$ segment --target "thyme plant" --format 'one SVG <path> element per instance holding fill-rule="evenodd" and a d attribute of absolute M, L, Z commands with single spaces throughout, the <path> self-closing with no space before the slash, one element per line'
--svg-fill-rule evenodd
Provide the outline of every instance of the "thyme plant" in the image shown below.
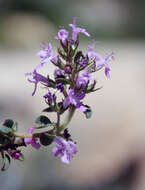
<path fill-rule="evenodd" d="M 42 111 L 49 114 L 55 112 L 57 117 L 56 121 L 51 121 L 47 116 L 43 114 L 36 118 L 34 122 L 26 134 L 17 132 L 19 124 L 11 119 L 6 119 L 0 126 L 0 149 L 3 165 L 1 169 L 3 172 L 9 167 L 11 159 L 23 161 L 24 157 L 21 149 L 30 145 L 36 149 L 40 149 L 40 147 L 54 144 L 52 152 L 55 157 L 60 157 L 61 161 L 68 164 L 72 158 L 77 152 L 76 142 L 74 142 L 68 130 L 68 125 L 77 109 L 84 114 L 86 118 L 90 118 L 92 114 L 90 106 L 83 103 L 85 96 L 100 89 L 100 87 L 96 87 L 97 82 L 91 74 L 100 70 L 100 69 L 104 69 L 106 77 L 110 78 L 110 68 L 108 63 L 113 57 L 114 53 L 107 54 L 103 57 L 94 51 L 95 42 L 89 46 L 86 54 L 79 47 L 79 34 L 81 33 L 90 38 L 90 34 L 84 29 L 76 26 L 76 18 L 73 19 L 73 24 L 69 24 L 73 31 L 70 33 L 63 27 L 60 28 L 55 39 L 59 41 L 59 46 L 56 54 L 53 50 L 51 43 L 48 44 L 42 43 L 41 48 L 37 55 L 40 57 L 41 61 L 32 72 L 25 74 L 29 82 L 34 84 L 34 89 L 32 95 L 34 97 L 39 83 L 46 89 L 43 98 L 46 104 L 46 108 Z M 47 64 L 53 64 L 55 68 L 52 79 L 49 74 L 45 76 L 40 73 L 40 68 Z M 61 116 L 68 111 L 68 115 L 64 121 L 61 121 Z M 41 129 L 44 128 L 42 132 L 38 132 L 38 129 Z"/>

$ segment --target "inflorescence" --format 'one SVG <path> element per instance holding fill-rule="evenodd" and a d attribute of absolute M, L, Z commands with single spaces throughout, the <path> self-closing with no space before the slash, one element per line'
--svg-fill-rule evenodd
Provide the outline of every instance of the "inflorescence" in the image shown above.
<path fill-rule="evenodd" d="M 60 28 L 55 39 L 60 42 L 59 48 L 57 50 L 57 54 L 53 51 L 51 43 L 48 44 L 42 43 L 41 48 L 37 55 L 41 58 L 40 64 L 31 72 L 26 74 L 28 81 L 34 84 L 34 89 L 32 95 L 34 97 L 39 83 L 44 87 L 46 92 L 43 97 L 47 107 L 42 111 L 48 113 L 55 112 L 57 117 L 56 122 L 52 122 L 47 116 L 43 115 L 37 117 L 33 125 L 29 128 L 28 133 L 22 134 L 17 132 L 18 124 L 10 119 L 5 120 L 0 127 L 0 150 L 3 162 L 2 171 L 6 170 L 9 166 L 11 159 L 23 161 L 24 157 L 22 153 L 21 147 L 26 147 L 30 145 L 36 149 L 40 149 L 41 146 L 48 146 L 51 144 L 56 144 L 53 147 L 52 152 L 55 157 L 60 157 L 62 162 L 68 164 L 73 156 L 77 153 L 76 142 L 73 141 L 67 127 L 73 116 L 76 109 L 80 110 L 81 112 L 85 114 L 86 118 L 90 118 L 92 113 L 90 106 L 83 103 L 83 100 L 87 94 L 94 92 L 100 89 L 100 87 L 96 87 L 96 82 L 95 78 L 91 76 L 91 74 L 102 69 L 104 69 L 106 77 L 110 78 L 110 69 L 108 62 L 113 59 L 114 53 L 108 54 L 104 57 L 94 51 L 95 42 L 91 45 L 89 45 L 87 53 L 83 53 L 83 51 L 78 49 L 79 45 L 79 32 L 90 38 L 90 34 L 84 29 L 76 26 L 76 18 L 73 19 L 73 24 L 68 24 L 72 29 L 71 35 L 64 27 Z M 49 75 L 45 76 L 39 73 L 41 68 L 48 63 L 54 64 L 55 68 L 52 79 Z M 61 117 L 67 110 L 68 114 L 64 122 L 61 122 Z M 40 132 L 36 129 L 41 129 L 44 128 L 42 132 Z"/>

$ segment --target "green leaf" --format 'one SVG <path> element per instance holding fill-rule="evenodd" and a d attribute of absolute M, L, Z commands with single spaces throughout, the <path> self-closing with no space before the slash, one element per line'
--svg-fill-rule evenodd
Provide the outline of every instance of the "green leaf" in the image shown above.
<path fill-rule="evenodd" d="M 3 126 L 4 126 L 11 129 L 15 132 L 16 132 L 18 127 L 18 123 L 13 121 L 14 120 L 8 119 L 6 119 L 3 124 Z"/>
<path fill-rule="evenodd" d="M 45 128 L 51 126 L 56 126 L 56 123 L 52 122 L 54 123 L 52 123 L 45 125 L 40 125 L 35 127 L 35 129 L 40 129 Z"/>
<path fill-rule="evenodd" d="M 52 79 L 49 79 L 49 87 L 55 88 L 56 84 Z"/>
<path fill-rule="evenodd" d="M 15 133 L 18 129 L 18 124 L 19 123 L 15 122 L 12 127 L 12 129 Z"/>
<path fill-rule="evenodd" d="M 3 159 L 3 165 L 1 169 L 3 171 L 5 171 L 9 168 L 11 160 L 9 155 L 5 154 L 4 158 Z"/>
<path fill-rule="evenodd" d="M 19 161 L 24 161 L 24 156 L 21 152 L 20 154 Z"/>
<path fill-rule="evenodd" d="M 11 128 L 4 126 L 0 126 L 0 132 L 7 134 L 11 132 Z"/>
<path fill-rule="evenodd" d="M 70 84 L 70 80 L 63 78 L 57 78 L 56 82 L 58 83 L 69 84 Z"/>
<path fill-rule="evenodd" d="M 55 112 L 55 110 L 56 112 L 55 107 L 49 107 L 45 109 L 41 112 Z"/>
<path fill-rule="evenodd" d="M 6 119 L 3 124 L 5 126 L 9 128 L 12 128 L 13 124 L 14 126 L 14 121 L 11 119 Z"/>
<path fill-rule="evenodd" d="M 69 54 L 72 58 L 73 57 L 75 53 L 77 48 L 75 44 L 71 45 L 70 48 Z"/>
<path fill-rule="evenodd" d="M 53 140 L 55 137 L 56 136 L 45 133 L 42 133 L 40 136 L 40 142 L 43 146 L 47 146 L 51 144 L 53 141 Z"/>
<path fill-rule="evenodd" d="M 67 60 L 67 57 L 65 53 L 62 49 L 58 48 L 58 51 L 59 55 L 63 58 L 61 59 Z"/>
<path fill-rule="evenodd" d="M 66 109 L 63 108 L 63 103 L 61 102 L 60 101 L 57 105 L 59 110 L 59 114 L 63 114 L 64 113 Z"/>
<path fill-rule="evenodd" d="M 47 117 L 43 115 L 40 115 L 40 116 L 36 118 L 35 123 L 39 125 L 40 126 L 49 126 L 51 123 L 50 119 Z"/>
<path fill-rule="evenodd" d="M 92 111 L 90 107 L 86 105 L 84 105 L 88 108 L 87 109 L 84 113 L 87 119 L 91 118 L 92 114 Z"/>

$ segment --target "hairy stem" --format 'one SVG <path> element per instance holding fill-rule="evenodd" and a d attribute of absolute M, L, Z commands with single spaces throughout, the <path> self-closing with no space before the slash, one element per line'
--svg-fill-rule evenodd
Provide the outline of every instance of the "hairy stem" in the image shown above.
<path fill-rule="evenodd" d="M 57 135 L 59 135 L 62 130 L 68 125 L 72 118 L 74 114 L 76 108 L 73 106 L 71 106 L 69 110 L 69 111 L 68 115 L 66 119 L 62 125 L 60 125 L 60 116 L 61 115 L 57 114 L 57 127 L 56 125 L 57 129 Z M 51 129 L 51 130 L 43 132 L 30 134 L 26 133 L 27 134 L 23 133 L 12 133 L 13 136 L 21 138 L 39 138 L 42 133 L 47 133 L 51 134 L 53 133 L 53 129 Z"/>
<path fill-rule="evenodd" d="M 59 134 L 60 121 L 60 115 L 57 111 L 57 125 L 56 123 L 57 134 Z"/>
<path fill-rule="evenodd" d="M 28 134 L 20 133 L 13 133 L 12 135 L 16 137 L 25 138 L 39 138 L 42 133 L 47 133 L 52 134 L 53 130 L 54 129 L 48 131 L 37 133 L 30 134 L 26 133 Z"/>
<path fill-rule="evenodd" d="M 62 125 L 60 126 L 59 131 L 61 131 L 68 125 L 72 118 L 74 114 L 76 108 L 73 106 L 71 106 L 69 110 L 69 113 L 66 119 Z"/>

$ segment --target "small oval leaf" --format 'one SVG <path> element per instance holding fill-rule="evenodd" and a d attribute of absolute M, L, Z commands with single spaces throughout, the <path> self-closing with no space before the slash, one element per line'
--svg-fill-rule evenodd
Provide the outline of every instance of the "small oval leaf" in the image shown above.
<path fill-rule="evenodd" d="M 84 113 L 87 119 L 91 118 L 92 114 L 92 111 L 90 107 L 86 105 L 84 105 L 88 108 L 87 109 Z"/>
<path fill-rule="evenodd" d="M 14 121 L 11 119 L 6 119 L 3 124 L 5 126 L 9 128 L 12 128 L 13 124 L 14 126 Z"/>
<path fill-rule="evenodd" d="M 11 128 L 4 126 L 0 126 L 0 132 L 7 134 L 11 132 Z"/>
<path fill-rule="evenodd" d="M 35 123 L 41 126 L 44 126 L 52 124 L 51 123 L 50 119 L 47 117 L 43 115 L 40 115 L 35 121 Z"/>
<path fill-rule="evenodd" d="M 70 84 L 70 80 L 63 78 L 57 78 L 56 82 L 59 83 L 66 84 Z"/>
<path fill-rule="evenodd" d="M 55 107 L 49 107 L 45 109 L 44 108 L 43 112 L 55 112 L 55 110 L 56 112 Z"/>
<path fill-rule="evenodd" d="M 54 141 L 52 140 L 56 137 L 54 135 L 46 134 L 47 133 L 42 133 L 40 136 L 40 142 L 43 146 L 47 146 L 49 145 Z"/>
<path fill-rule="evenodd" d="M 19 123 L 15 122 L 12 127 L 12 129 L 15 133 L 18 129 L 18 124 Z"/>

